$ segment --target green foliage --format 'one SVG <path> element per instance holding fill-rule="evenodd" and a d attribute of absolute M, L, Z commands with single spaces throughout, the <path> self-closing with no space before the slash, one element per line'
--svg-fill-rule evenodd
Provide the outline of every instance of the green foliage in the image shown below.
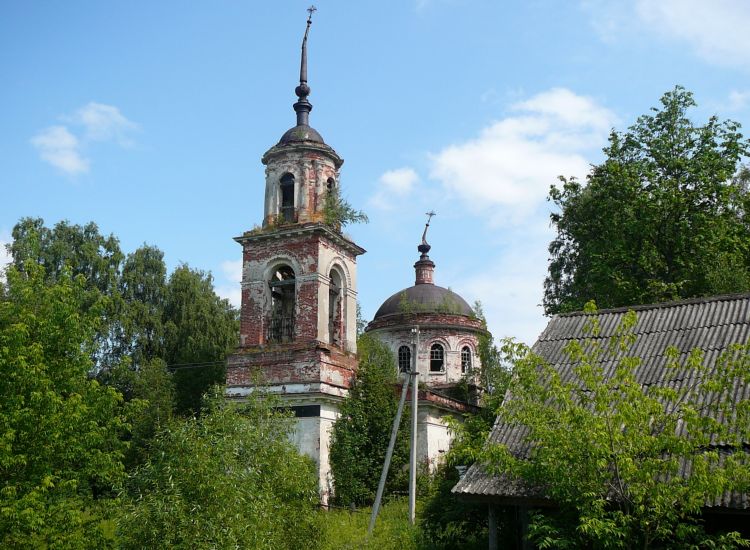
<path fill-rule="evenodd" d="M 370 505 L 374 499 L 398 406 L 397 383 L 397 369 L 393 355 L 388 347 L 371 335 L 365 334 L 358 341 L 360 364 L 349 397 L 341 406 L 341 416 L 333 427 L 330 459 L 335 489 L 335 502 L 342 505 Z M 406 408 L 402 419 L 386 486 L 386 493 L 407 488 L 408 478 L 408 414 Z"/>
<path fill-rule="evenodd" d="M 384 504 L 379 511 L 378 518 L 372 536 L 368 537 L 367 532 L 371 512 L 371 508 L 364 508 L 351 510 L 334 510 L 327 512 L 323 512 L 322 525 L 324 532 L 323 537 L 325 542 L 321 548 L 325 550 L 415 550 L 422 547 L 418 544 L 419 534 L 419 528 L 411 525 L 408 520 L 408 501 L 404 499 L 396 499 Z"/>
<path fill-rule="evenodd" d="M 125 510 L 118 526 L 122 548 L 163 548 L 190 549 L 229 548 L 279 549 L 318 548 L 322 542 L 316 513 L 319 499 L 313 464 L 310 460 L 298 454 L 288 438 L 291 427 L 290 420 L 274 408 L 275 402 L 268 396 L 252 394 L 243 406 L 227 403 L 218 388 L 205 402 L 206 407 L 200 416 L 170 421 L 154 440 L 150 458 L 132 474 L 128 483 Z"/>
<path fill-rule="evenodd" d="M 541 488 L 560 507 L 557 514 L 539 514 L 533 517 L 531 535 L 540 547 L 555 548 L 707 547 L 711 545 L 742 544 L 737 534 L 720 537 L 707 536 L 697 519 L 702 505 L 729 490 L 747 491 L 750 486 L 750 468 L 742 443 L 750 439 L 750 400 L 738 400 L 733 388 L 750 382 L 750 348 L 737 346 L 725 353 L 712 369 L 705 366 L 700 350 L 681 355 L 676 349 L 668 349 L 664 375 L 677 380 L 689 375 L 694 384 L 641 385 L 636 374 L 642 360 L 629 353 L 635 340 L 632 331 L 637 317 L 630 311 L 612 340 L 598 338 L 597 316 L 590 317 L 590 339 L 583 342 L 574 341 L 566 347 L 575 377 L 563 379 L 557 370 L 529 351 L 515 363 L 510 398 L 500 409 L 500 421 L 526 427 L 532 451 L 529 457 L 513 456 L 505 446 L 491 445 L 483 454 L 483 460 L 494 473 L 522 478 L 532 487 Z M 692 474 L 686 477 L 677 474 L 682 463 L 692 464 Z M 722 441 L 722 449 L 712 443 Z"/>
<path fill-rule="evenodd" d="M 517 344 L 510 338 L 502 339 L 499 348 L 487 330 L 486 318 L 480 301 L 475 301 L 473 309 L 476 316 L 481 322 L 486 332 L 480 334 L 478 340 L 478 353 L 481 364 L 481 371 L 479 375 L 479 380 L 484 389 L 482 406 L 489 414 L 490 428 L 498 408 L 502 402 L 509 383 L 512 365 L 519 349 Z"/>
<path fill-rule="evenodd" d="M 96 304 L 99 309 L 100 321 L 97 326 L 95 336 L 96 345 L 91 350 L 98 366 L 118 364 L 120 358 L 113 346 L 117 313 L 121 306 L 117 289 L 120 265 L 124 257 L 117 239 L 113 236 L 106 237 L 100 234 L 96 223 L 90 222 L 84 226 L 72 225 L 66 221 L 59 222 L 51 229 L 44 226 L 42 218 L 22 218 L 12 229 L 13 240 L 9 247 L 15 268 L 22 273 L 28 262 L 43 267 L 47 282 L 53 284 L 66 274 L 83 276 L 86 282 L 85 293 L 81 303 L 82 309 L 87 309 Z M 100 297 L 108 297 L 104 302 Z"/>
<path fill-rule="evenodd" d="M 112 509 L 104 498 L 110 496 L 125 474 L 122 461 L 125 447 L 120 438 L 129 430 L 120 394 L 88 378 L 100 315 L 107 305 L 100 300 L 92 301 L 83 276 L 73 277 L 69 269 L 62 267 L 54 274 L 52 283 L 42 266 L 28 259 L 20 270 L 15 266 L 9 267 L 0 305 L 0 477 L 0 546 L 7 548 L 78 548 L 105 547 L 110 544 L 101 525 Z"/>
<path fill-rule="evenodd" d="M 164 358 L 168 365 L 175 367 L 176 402 L 178 413 L 198 413 L 202 396 L 213 384 L 224 384 L 225 372 L 224 360 L 228 351 L 237 345 L 238 321 L 236 312 L 226 300 L 220 298 L 214 293 L 211 275 L 182 265 L 175 270 L 170 277 L 164 304 Z"/>
<path fill-rule="evenodd" d="M 705 125 L 696 126 L 687 117 L 687 110 L 695 106 L 692 94 L 679 87 L 661 97 L 662 106 L 643 116 L 626 133 L 612 131 L 605 152 L 607 160 L 592 169 L 585 186 L 574 178 L 561 178 L 562 186 L 552 186 L 548 197 L 560 210 L 550 216 L 558 235 L 549 246 L 551 259 L 545 284 L 544 307 L 547 314 L 579 310 L 591 299 L 604 308 L 750 290 L 750 199 L 747 169 L 738 170 L 740 161 L 748 155 L 748 141 L 741 136 L 738 123 L 711 117 Z"/>
<path fill-rule="evenodd" d="M 26 218 L 16 224 L 10 249 L 15 267 L 22 272 L 27 261 L 31 260 L 45 266 L 47 283 L 53 284 L 67 268 L 74 275 L 82 275 L 85 280 L 85 297 L 82 303 L 84 309 L 99 303 L 100 322 L 97 326 L 95 344 L 90 350 L 96 362 L 95 370 L 99 380 L 116 388 L 128 399 L 134 398 L 134 387 L 144 368 L 160 359 L 171 367 L 176 364 L 192 368 L 177 370 L 174 379 L 177 389 L 175 399 L 169 398 L 183 415 L 198 412 L 202 394 L 213 384 L 222 382 L 224 377 L 224 361 L 227 351 L 236 344 L 238 329 L 237 311 L 215 294 L 211 275 L 182 265 L 167 279 L 163 253 L 156 247 L 144 245 L 125 257 L 115 236 L 103 237 L 94 223 L 81 226 L 60 222 L 51 229 L 44 226 L 43 220 Z"/>
<path fill-rule="evenodd" d="M 359 301 L 357 301 L 356 310 L 356 334 L 358 338 L 363 334 L 368 323 L 366 319 L 363 318 L 361 307 Z"/>
<path fill-rule="evenodd" d="M 172 373 L 167 368 L 164 362 L 158 358 L 145 364 L 136 372 L 128 370 L 133 379 L 133 398 L 139 400 L 141 405 L 132 418 L 132 437 L 126 458 L 126 465 L 129 469 L 138 464 L 142 463 L 148 456 L 150 449 L 150 443 L 158 431 L 169 424 L 173 416 L 175 397 L 175 386 Z"/>
<path fill-rule="evenodd" d="M 327 192 L 323 208 L 323 220 L 325 224 L 337 231 L 350 224 L 365 223 L 370 222 L 367 216 L 363 211 L 354 209 L 348 201 L 341 196 L 338 187 L 334 187 Z"/>
<path fill-rule="evenodd" d="M 423 498 L 423 506 L 420 516 L 420 547 L 438 550 L 447 550 L 458 548 L 469 550 L 487 548 L 487 506 L 458 500 L 451 494 L 451 490 L 460 479 L 449 453 L 449 458 L 433 475 L 427 491 Z"/>
<path fill-rule="evenodd" d="M 162 251 L 152 246 L 144 245 L 128 255 L 122 267 L 122 272 L 118 286 L 123 305 L 119 317 L 117 337 L 118 351 L 121 357 L 129 357 L 133 366 L 137 368 L 155 359 L 164 357 L 164 310 L 167 292 L 166 271 Z"/>

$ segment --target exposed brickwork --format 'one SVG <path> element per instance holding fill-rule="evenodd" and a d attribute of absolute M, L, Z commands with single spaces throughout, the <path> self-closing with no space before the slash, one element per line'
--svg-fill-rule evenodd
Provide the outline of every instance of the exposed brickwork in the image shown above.
<path fill-rule="evenodd" d="M 388 315 L 374 320 L 367 326 L 366 331 L 373 334 L 389 346 L 396 357 L 400 346 L 407 346 L 414 351 L 412 328 L 420 326 L 420 347 L 417 358 L 417 365 L 420 381 L 432 388 L 458 382 L 465 378 L 472 384 L 479 384 L 478 376 L 481 366 L 478 350 L 479 339 L 486 331 L 478 319 L 461 315 L 426 312 Z M 443 371 L 435 372 L 430 369 L 430 350 L 433 343 L 442 344 L 445 354 Z M 467 346 L 471 352 L 471 370 L 466 373 L 462 372 L 461 350 Z"/>
<path fill-rule="evenodd" d="M 418 260 L 414 265 L 415 271 L 415 284 L 434 284 L 434 274 L 435 264 L 428 258 Z"/>
<path fill-rule="evenodd" d="M 327 269 L 329 261 L 320 262 L 322 258 L 337 258 L 337 264 L 343 268 L 343 277 L 349 296 L 356 296 L 356 291 L 352 287 L 357 254 L 363 250 L 339 236 L 336 243 L 331 237 L 332 232 L 322 228 L 321 224 L 305 224 L 258 234 L 248 233 L 237 239 L 243 244 L 243 282 L 240 324 L 240 344 L 242 348 L 264 345 L 266 341 L 266 332 L 271 309 L 271 295 L 268 282 L 273 270 L 280 265 L 287 265 L 294 270 L 296 279 L 295 314 L 294 330 L 296 339 L 320 340 L 319 328 L 321 315 L 328 315 L 327 311 L 322 312 L 319 296 L 323 284 L 327 293 L 328 277 Z M 354 349 L 352 333 L 348 337 L 350 349 Z M 356 301 L 350 307 L 356 308 Z"/>
<path fill-rule="evenodd" d="M 357 365 L 356 357 L 319 342 L 307 341 L 258 349 L 244 349 L 229 357 L 227 368 L 227 387 L 251 386 L 258 382 L 271 385 L 322 383 L 345 389 L 350 387 Z"/>
<path fill-rule="evenodd" d="M 340 168 L 343 162 L 333 149 L 324 144 L 314 143 L 297 143 L 293 144 L 280 144 L 275 146 L 265 154 L 262 160 L 267 166 L 266 173 L 266 191 L 264 213 L 264 226 L 272 224 L 281 213 L 280 179 L 286 174 L 291 174 L 294 178 L 294 200 L 295 222 L 305 223 L 322 221 L 325 198 L 331 181 L 334 186 L 338 184 Z"/>
<path fill-rule="evenodd" d="M 485 333 L 487 329 L 484 329 L 481 321 L 474 317 L 444 313 L 419 312 L 417 313 L 407 313 L 392 315 L 388 315 L 374 320 L 368 324 L 366 331 L 384 328 L 402 327 L 407 325 L 414 326 L 418 324 L 421 326 L 436 326 L 455 327 L 476 332 Z"/>

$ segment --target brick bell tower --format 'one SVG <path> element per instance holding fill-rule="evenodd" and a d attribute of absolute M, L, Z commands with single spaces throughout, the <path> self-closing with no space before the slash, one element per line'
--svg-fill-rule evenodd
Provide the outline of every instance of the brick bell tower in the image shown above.
<path fill-rule="evenodd" d="M 326 216 L 326 200 L 329 195 L 338 196 L 339 170 L 344 162 L 309 124 L 310 103 L 307 98 L 311 91 L 307 83 L 307 41 L 311 20 L 309 16 L 302 44 L 300 83 L 295 90 L 298 100 L 293 104 L 298 122 L 261 158 L 266 170 L 263 226 L 234 239 L 243 246 L 243 261 L 240 345 L 227 361 L 227 397 L 242 400 L 258 383 L 277 394 L 295 415 L 296 425 L 294 440 L 300 451 L 314 459 L 318 468 L 321 499 L 326 504 L 332 486 L 328 456 L 331 428 L 339 415 L 339 405 L 346 396 L 356 367 L 356 257 L 366 252 L 342 234 L 339 225 Z"/>

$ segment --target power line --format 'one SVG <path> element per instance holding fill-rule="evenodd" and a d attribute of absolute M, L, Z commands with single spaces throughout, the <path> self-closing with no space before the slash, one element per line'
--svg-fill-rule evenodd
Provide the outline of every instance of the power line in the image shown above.
<path fill-rule="evenodd" d="M 224 365 L 226 361 L 211 361 L 213 362 L 189 363 L 185 363 L 166 365 L 167 368 L 174 371 L 177 370 L 193 369 L 198 368 L 207 368 L 215 366 Z"/>

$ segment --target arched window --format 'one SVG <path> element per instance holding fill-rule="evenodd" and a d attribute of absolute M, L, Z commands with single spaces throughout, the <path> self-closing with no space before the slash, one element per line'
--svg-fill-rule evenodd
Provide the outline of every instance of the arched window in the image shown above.
<path fill-rule="evenodd" d="M 287 222 L 294 222 L 294 175 L 287 173 L 281 177 L 280 184 L 281 197 L 280 210 L 280 214 L 283 220 Z"/>
<path fill-rule="evenodd" d="M 294 336 L 295 290 L 295 272 L 289 266 L 281 266 L 275 270 L 269 282 L 272 297 L 271 314 L 268 326 L 267 341 L 278 343 L 292 341 Z"/>
<path fill-rule="evenodd" d="M 400 372 L 411 372 L 411 350 L 409 346 L 403 345 L 398 348 L 398 366 Z"/>
<path fill-rule="evenodd" d="M 327 182 L 327 188 L 329 191 L 334 189 L 335 185 L 335 180 L 332 178 L 328 178 L 326 184 Z"/>
<path fill-rule="evenodd" d="M 343 327 L 342 302 L 341 298 L 342 292 L 342 285 L 341 278 L 337 271 L 331 270 L 329 274 L 330 283 L 329 284 L 329 312 L 328 317 L 329 339 L 330 343 L 341 346 L 342 340 L 342 335 L 344 334 Z"/>
<path fill-rule="evenodd" d="M 431 346 L 430 351 L 430 372 L 440 372 L 444 370 L 444 349 L 442 345 L 438 343 L 436 343 Z"/>
<path fill-rule="evenodd" d="M 461 372 L 466 373 L 470 371 L 472 366 L 472 359 L 471 350 L 468 346 L 464 346 L 461 351 Z"/>

